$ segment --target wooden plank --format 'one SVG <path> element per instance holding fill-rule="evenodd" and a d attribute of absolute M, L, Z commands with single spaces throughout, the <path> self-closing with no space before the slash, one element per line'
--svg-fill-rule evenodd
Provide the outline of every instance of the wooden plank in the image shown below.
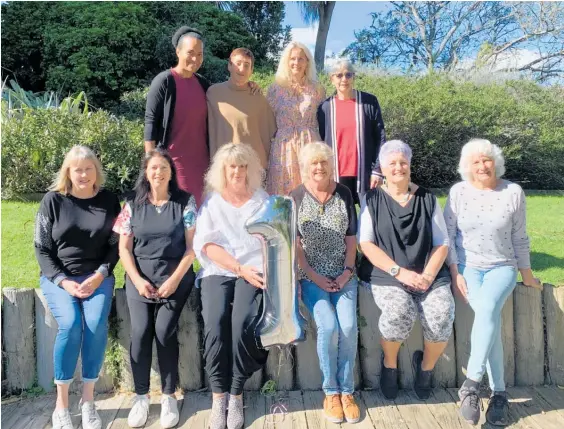
<path fill-rule="evenodd" d="M 34 304 L 35 298 L 34 289 L 28 288 L 2 288 L 2 345 L 5 361 L 5 372 L 7 383 L 7 388 L 10 393 L 19 394 L 22 390 L 31 388 L 34 382 L 36 372 L 34 326 L 35 322 L 34 311 Z"/>
<path fill-rule="evenodd" d="M 366 407 L 369 416 L 375 428 L 382 429 L 409 429 L 407 422 L 403 418 L 400 413 L 397 406 L 393 401 L 389 401 L 384 398 L 379 391 L 372 390 L 372 391 L 361 391 L 361 397 Z"/>
<path fill-rule="evenodd" d="M 127 422 L 127 418 L 130 411 L 132 407 L 135 396 L 136 395 L 129 393 L 122 395 L 124 396 L 123 401 L 120 406 L 117 412 L 111 425 L 106 429 L 129 429 L 129 426 Z"/>
<path fill-rule="evenodd" d="M 515 386 L 515 338 L 514 315 L 514 296 L 515 292 L 512 292 L 506 301 L 502 310 L 502 339 L 504 362 L 504 378 L 506 387 Z"/>
<path fill-rule="evenodd" d="M 258 391 L 262 388 L 263 384 L 263 374 L 264 376 L 263 368 L 261 368 L 252 375 L 246 382 L 244 386 L 244 390 L 251 391 Z"/>
<path fill-rule="evenodd" d="M 460 387 L 466 378 L 466 370 L 470 354 L 471 346 L 471 331 L 474 319 L 474 313 L 469 304 L 455 294 L 455 302 L 456 308 L 454 325 L 456 357 L 457 377 L 457 386 Z"/>
<path fill-rule="evenodd" d="M 320 391 L 304 391 L 303 394 L 304 406 L 308 429 L 334 429 L 339 428 L 340 424 L 335 424 L 330 422 L 324 417 L 323 408 L 324 393 Z"/>
<path fill-rule="evenodd" d="M 266 404 L 266 400 L 264 396 L 258 392 L 247 392 L 243 394 L 244 408 L 244 416 L 245 422 L 244 427 L 251 429 L 261 429 L 265 427 Z"/>
<path fill-rule="evenodd" d="M 349 423 L 345 420 L 341 425 L 341 429 L 372 429 L 375 427 L 373 424 L 369 414 L 368 415 L 367 409 L 361 396 L 360 392 L 356 392 L 354 396 L 356 402 L 359 407 L 360 413 L 360 420 L 356 423 Z"/>
<path fill-rule="evenodd" d="M 564 287 L 558 288 L 548 284 L 545 284 L 543 289 L 544 307 L 546 322 L 547 343 L 548 365 L 547 378 L 546 383 L 564 386 Z"/>
<path fill-rule="evenodd" d="M 322 386 L 322 378 L 317 350 L 317 328 L 314 319 L 303 305 L 304 310 L 302 314 L 304 314 L 307 323 L 306 334 L 306 338 L 305 342 L 299 343 L 296 347 L 296 387 L 303 390 L 320 390 Z"/>
<path fill-rule="evenodd" d="M 285 390 L 291 390 L 294 384 L 295 356 L 295 346 L 288 346 L 283 348 L 273 347 L 269 348 L 269 353 L 265 367 L 265 381 L 272 380 L 276 383 L 276 389 L 280 391 Z"/>
<path fill-rule="evenodd" d="M 533 288 L 518 285 L 515 290 L 514 303 L 514 320 L 515 332 L 520 333 L 515 338 L 515 384 L 519 386 L 542 385 L 544 381 L 544 334 L 541 291 Z"/>
<path fill-rule="evenodd" d="M 437 429 L 438 424 L 433 415 L 430 411 L 425 402 L 418 399 L 412 390 L 400 390 L 398 396 L 394 401 L 398 408 L 400 414 L 407 423 L 408 421 L 408 427 L 415 429 Z"/>
<path fill-rule="evenodd" d="M 2 427 L 5 428 L 17 429 L 42 428 L 50 421 L 52 413 L 55 407 L 55 396 L 51 395 L 45 395 L 28 400 L 28 404 L 20 411 L 15 422 L 12 416 L 12 423 L 8 422 L 5 422 L 3 412 L 2 415 Z"/>
<path fill-rule="evenodd" d="M 382 350 L 380 342 L 380 332 L 378 327 L 378 323 L 381 312 L 375 303 L 371 292 L 367 286 L 359 284 L 358 294 L 359 306 L 358 327 L 359 325 L 359 358 L 360 368 L 362 375 L 362 380 L 364 388 L 374 389 L 379 388 L 379 384 L 381 368 L 382 357 Z"/>
<path fill-rule="evenodd" d="M 212 396 L 211 392 L 188 392 L 184 394 L 182 407 L 181 409 L 179 422 L 177 426 L 178 429 L 194 429 L 207 428 L 207 422 L 211 410 L 212 402 Z"/>
<path fill-rule="evenodd" d="M 460 417 L 456 403 L 447 391 L 441 388 L 433 389 L 431 397 L 426 402 L 427 406 L 437 423 L 437 427 L 443 429 L 464 429 L 468 426 Z"/>
<path fill-rule="evenodd" d="M 185 306 L 182 311 L 179 321 L 178 335 L 179 347 L 179 387 L 185 390 L 192 391 L 202 388 L 203 384 L 203 346 L 200 334 L 200 315 L 201 309 L 200 288 L 193 288 Z"/>
<path fill-rule="evenodd" d="M 53 354 L 54 344 L 58 329 L 57 323 L 49 310 L 46 300 L 41 289 L 35 289 L 35 317 L 36 351 L 37 384 L 47 392 L 54 391 L 54 377 Z"/>
<path fill-rule="evenodd" d="M 307 428 L 307 424 L 302 393 L 301 391 L 290 391 L 285 395 L 279 395 L 266 397 L 266 403 L 267 413 L 265 417 L 265 428 L 272 429 L 300 429 Z"/>
<path fill-rule="evenodd" d="M 399 351 L 398 356 L 399 384 L 402 389 L 412 389 L 415 379 L 415 373 L 412 366 L 412 359 L 413 353 L 417 350 L 423 350 L 424 347 L 423 342 L 423 336 L 421 324 L 419 319 L 417 319 L 413 328 L 407 340 L 403 343 Z"/>
<path fill-rule="evenodd" d="M 561 419 L 564 419 L 564 399 L 562 396 L 556 395 L 552 387 L 547 386 L 545 387 L 535 387 L 531 388 L 531 392 L 535 401 L 538 401 L 543 409 L 543 410 L 548 411 L 556 411 Z"/>
<path fill-rule="evenodd" d="M 455 343 L 454 334 L 452 334 L 448 341 L 447 346 L 439 358 L 434 369 L 434 387 L 441 387 L 445 388 L 452 387 L 456 387 L 457 373 Z"/>
<path fill-rule="evenodd" d="M 531 420 L 544 429 L 561 429 L 564 425 L 564 419 L 560 416 L 558 412 L 549 407 L 546 409 L 542 406 L 546 403 L 539 399 L 532 388 L 516 387 L 508 389 L 508 396 L 515 400 L 510 406 L 510 408 L 516 405 L 527 413 L 531 418 Z"/>

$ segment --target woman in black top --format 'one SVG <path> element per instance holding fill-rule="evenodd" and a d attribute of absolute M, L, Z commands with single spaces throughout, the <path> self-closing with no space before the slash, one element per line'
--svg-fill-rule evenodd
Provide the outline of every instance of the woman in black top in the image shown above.
<path fill-rule="evenodd" d="M 161 427 L 168 428 L 175 426 L 179 417 L 175 393 L 178 377 L 178 347 L 177 330 L 179 317 L 194 283 L 194 273 L 192 267 L 195 255 L 191 245 L 195 229 L 196 204 L 193 196 L 179 189 L 174 165 L 168 153 L 162 149 L 154 149 L 145 155 L 133 197 L 127 199 L 113 229 L 120 234 L 119 253 L 126 272 L 126 291 L 131 320 L 131 340 L 130 353 L 135 389 L 137 396 L 128 417 L 129 427 L 142 427 L 148 418 L 149 397 L 148 399 L 153 338 L 156 338 L 157 350 L 162 385 L 161 414 Z"/>
<path fill-rule="evenodd" d="M 449 271 L 444 263 L 448 252 L 448 236 L 444 219 L 437 200 L 429 191 L 410 182 L 411 148 L 397 139 L 386 143 L 380 148 L 379 159 L 385 182 L 383 186 L 372 190 L 362 199 L 360 221 L 359 243 L 364 255 L 359 271 L 360 279 L 370 284 L 376 304 L 382 311 L 379 321 L 384 360 L 381 370 L 380 385 L 384 396 L 389 399 L 395 398 L 398 391 L 397 357 L 402 342 L 406 340 L 418 315 L 422 323 L 425 349 L 414 353 L 412 363 L 415 374 L 414 391 L 420 399 L 427 399 L 430 395 L 433 368 L 446 346 L 452 331 L 454 316 L 454 300 L 451 292 Z"/>
<path fill-rule="evenodd" d="M 36 256 L 41 270 L 40 285 L 49 307 L 58 324 L 58 329 L 54 350 L 54 372 L 57 389 L 57 402 L 53 417 L 53 429 L 73 429 L 68 406 L 68 394 L 79 355 L 82 352 L 82 424 L 85 429 L 98 429 L 102 424 L 93 402 L 94 387 L 103 363 L 108 331 L 107 319 L 110 311 L 115 280 L 112 272 L 118 260 L 117 235 L 112 232 L 112 227 L 120 209 L 118 197 L 110 192 L 101 188 L 104 182 L 104 175 L 99 161 L 89 147 L 75 146 L 67 153 L 56 180 L 42 200 L 36 219 L 34 243 Z"/>

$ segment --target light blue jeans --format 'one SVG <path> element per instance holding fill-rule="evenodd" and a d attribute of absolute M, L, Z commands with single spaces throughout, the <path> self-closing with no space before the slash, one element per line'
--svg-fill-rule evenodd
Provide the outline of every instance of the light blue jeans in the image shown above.
<path fill-rule="evenodd" d="M 312 282 L 305 280 L 301 280 L 302 299 L 315 321 L 317 328 L 317 349 L 323 381 L 322 387 L 326 395 L 330 395 L 342 393 L 347 394 L 354 394 L 354 366 L 356 357 L 358 332 L 357 327 L 357 305 L 358 283 L 354 277 L 345 286 L 341 291 L 329 293 L 325 291 Z"/>
<path fill-rule="evenodd" d="M 115 281 L 113 275 L 106 278 L 90 297 L 83 300 L 70 295 L 67 291 L 51 282 L 42 275 L 40 279 L 40 285 L 52 313 L 58 324 L 58 330 L 55 342 L 53 357 L 54 361 L 54 384 L 68 384 L 72 382 L 80 352 L 82 357 L 82 378 L 84 382 L 93 382 L 97 381 L 104 359 L 108 330 L 108 317 L 110 312 Z M 67 277 L 79 283 L 89 276 Z"/>
<path fill-rule="evenodd" d="M 501 330 L 501 313 L 505 302 L 516 286 L 517 270 L 514 266 L 503 266 L 485 270 L 459 265 L 459 271 L 465 279 L 467 284 L 469 303 L 474 312 L 474 321 L 471 333 L 471 349 L 467 372 L 467 378 L 480 382 L 484 374 L 487 370 L 491 390 L 495 392 L 505 391 L 503 350 Z"/>

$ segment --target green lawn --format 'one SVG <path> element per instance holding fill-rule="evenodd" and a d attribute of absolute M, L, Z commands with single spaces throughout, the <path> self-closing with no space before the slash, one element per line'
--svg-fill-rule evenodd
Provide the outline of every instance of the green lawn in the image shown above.
<path fill-rule="evenodd" d="M 532 245 L 532 264 L 534 272 L 544 282 L 556 285 L 564 285 L 564 195 L 560 193 L 535 192 L 527 192 L 528 231 Z M 1 254 L 2 260 L 1 277 L 2 287 L 38 287 L 38 281 L 39 269 L 34 256 L 33 243 L 34 218 L 39 204 L 9 201 L 1 201 L 1 229 L 2 237 Z M 123 269 L 119 263 L 116 272 L 117 286 L 121 287 L 123 283 Z M 439 200 L 444 206 L 445 197 L 441 196 Z"/>

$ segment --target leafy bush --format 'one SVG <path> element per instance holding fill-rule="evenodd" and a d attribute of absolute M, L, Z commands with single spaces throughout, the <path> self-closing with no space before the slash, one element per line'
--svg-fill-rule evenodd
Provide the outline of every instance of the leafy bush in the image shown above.
<path fill-rule="evenodd" d="M 4 121 L 2 125 L 2 197 L 6 198 L 18 193 L 44 192 L 52 181 L 55 174 L 60 167 L 67 151 L 75 144 L 81 144 L 91 147 L 99 156 L 107 176 L 106 188 L 119 192 L 131 189 L 137 175 L 142 152 L 142 125 L 137 121 L 131 121 L 113 116 L 103 111 L 99 111 L 85 115 L 56 110 L 37 109 L 24 111 L 22 115 L 18 115 Z"/>

